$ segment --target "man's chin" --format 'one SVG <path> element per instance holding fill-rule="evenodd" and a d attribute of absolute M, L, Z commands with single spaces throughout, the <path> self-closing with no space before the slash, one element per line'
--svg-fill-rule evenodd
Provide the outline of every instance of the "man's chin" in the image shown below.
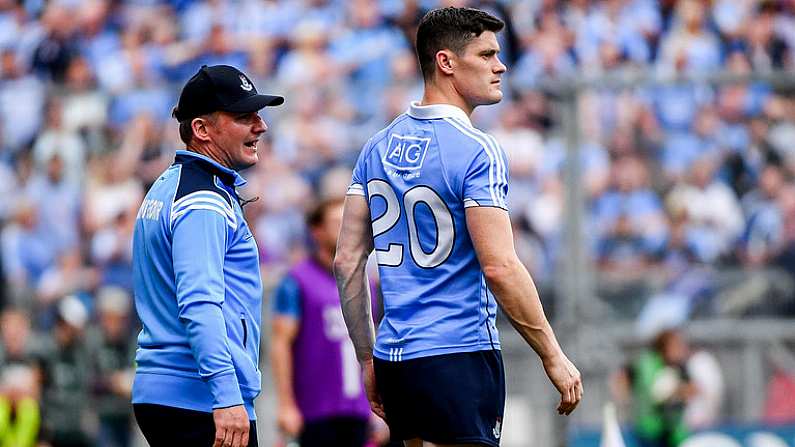
<path fill-rule="evenodd" d="M 501 91 L 497 91 L 482 100 L 479 104 L 480 105 L 492 105 L 500 102 L 503 98 L 503 94 Z"/>
<path fill-rule="evenodd" d="M 258 161 L 258 157 L 256 154 L 252 157 L 247 157 L 246 160 L 241 160 L 239 161 L 234 169 L 236 171 L 241 171 L 251 167 L 255 165 Z"/>

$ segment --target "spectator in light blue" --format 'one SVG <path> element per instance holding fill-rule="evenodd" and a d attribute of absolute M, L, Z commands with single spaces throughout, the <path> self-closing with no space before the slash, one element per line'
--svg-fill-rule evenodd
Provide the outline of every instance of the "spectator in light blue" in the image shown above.
<path fill-rule="evenodd" d="M 701 145 L 702 141 L 692 132 L 686 132 L 679 131 L 666 134 L 661 148 L 660 161 L 666 181 L 672 183 L 674 183 L 684 178 L 693 162 L 705 151 L 715 150 L 715 147 L 710 148 L 706 148 Z"/>
<path fill-rule="evenodd" d="M 686 213 L 690 223 L 689 231 L 697 232 L 697 250 L 701 259 L 707 262 L 714 262 L 721 256 L 729 253 L 733 248 L 744 227 L 743 215 L 736 196 L 729 186 L 717 179 L 715 174 L 720 160 L 713 155 L 703 155 L 693 162 L 685 182 L 678 184 L 668 195 L 667 199 L 675 209 Z"/>
<path fill-rule="evenodd" d="M 129 26 L 121 34 L 120 46 L 116 48 L 110 48 L 110 52 L 99 56 L 95 70 L 100 86 L 112 93 L 123 93 L 135 88 L 142 83 L 151 84 L 162 82 L 163 63 L 163 50 L 157 44 L 146 40 L 145 29 L 139 26 Z"/>
<path fill-rule="evenodd" d="M 312 22 L 319 23 L 328 31 L 336 29 L 344 24 L 346 17 L 346 0 L 303 0 L 299 12 L 301 21 L 307 20 Z M 380 6 L 379 9 L 385 13 L 384 6 Z M 404 2 L 400 1 L 401 8 Z M 383 1 L 381 1 L 379 5 L 383 5 Z M 287 4 L 292 2 L 283 2 Z"/>
<path fill-rule="evenodd" d="M 297 25 L 289 37 L 290 51 L 285 54 L 278 67 L 276 78 L 280 84 L 288 88 L 295 89 L 312 85 L 334 85 L 341 82 L 340 68 L 335 60 L 330 55 L 327 50 L 328 42 L 328 32 L 322 23 L 316 21 L 302 20 Z"/>
<path fill-rule="evenodd" d="M 580 159 L 583 184 L 589 197 L 601 193 L 607 183 L 609 177 L 610 163 L 609 156 L 604 147 L 594 142 L 584 142 L 578 151 Z M 545 148 L 540 172 L 542 176 L 555 176 L 561 179 L 564 174 L 563 170 L 567 157 L 566 144 L 559 138 L 552 138 L 547 143 Z"/>
<path fill-rule="evenodd" d="M 640 2 L 629 2 L 625 0 L 606 0 L 601 2 L 590 11 L 585 23 L 585 29 L 578 31 L 577 52 L 582 64 L 582 68 L 587 71 L 599 66 L 603 49 L 607 45 L 614 48 L 632 62 L 643 63 L 649 60 L 651 54 L 649 46 L 646 40 L 646 35 L 651 36 L 659 30 L 659 16 L 655 17 L 654 12 Z"/>
<path fill-rule="evenodd" d="M 122 90 L 112 101 L 109 112 L 109 123 L 116 127 L 120 127 L 138 115 L 147 114 L 161 121 L 168 120 L 174 101 L 174 92 L 161 82 L 159 58 L 148 49 L 155 49 L 151 46 L 145 48 L 140 39 L 139 32 L 129 31 L 125 35 L 125 48 L 118 60 L 125 69 L 129 71 L 123 84 L 118 86 Z M 101 81 L 102 77 L 101 73 L 97 73 Z"/>
<path fill-rule="evenodd" d="M 751 65 L 758 71 L 768 71 L 774 69 L 785 70 L 793 68 L 795 61 L 793 61 L 790 46 L 791 42 L 787 42 L 783 37 L 778 35 L 776 28 L 776 16 L 774 12 L 776 5 L 771 1 L 758 5 L 758 14 L 748 22 L 746 35 Z"/>
<path fill-rule="evenodd" d="M 520 57 L 514 69 L 508 71 L 513 87 L 522 90 L 527 90 L 535 87 L 540 78 L 556 78 L 568 75 L 573 75 L 577 69 L 568 40 L 568 30 L 564 28 L 561 18 L 557 11 L 553 9 L 542 11 L 537 21 L 537 31 L 529 38 L 530 43 Z"/>
<path fill-rule="evenodd" d="M 208 38 L 214 27 L 219 26 L 226 29 L 233 29 L 237 18 L 238 2 L 229 2 L 221 0 L 202 0 L 191 3 L 180 17 L 180 26 L 182 37 L 187 40 L 195 44 L 199 44 Z"/>
<path fill-rule="evenodd" d="M 79 222 L 81 210 L 81 198 L 82 192 L 78 183 L 71 182 L 67 180 L 65 164 L 59 155 L 53 153 L 45 163 L 43 172 L 36 172 L 26 185 L 24 191 L 25 199 L 36 205 L 38 219 L 41 230 L 40 237 L 53 251 L 60 252 L 79 247 Z"/>
<path fill-rule="evenodd" d="M 117 128 L 121 127 L 137 116 L 144 114 L 148 114 L 162 122 L 169 118 L 169 108 L 173 106 L 172 91 L 163 86 L 150 86 L 152 87 L 141 86 L 141 88 L 135 89 L 123 94 L 117 96 L 112 103 L 110 109 L 109 124 Z"/>
<path fill-rule="evenodd" d="M 214 25 L 211 29 L 209 34 L 201 46 L 201 50 L 194 59 L 184 65 L 188 66 L 199 67 L 203 65 L 229 65 L 243 69 L 247 69 L 248 65 L 248 56 L 225 28 L 219 25 Z"/>
<path fill-rule="evenodd" d="M 235 4 L 234 9 L 234 20 L 231 26 L 227 26 L 226 30 L 232 34 L 236 40 L 243 41 L 250 39 L 274 39 L 279 40 L 287 38 L 304 12 L 302 2 L 298 1 L 274 1 L 244 0 Z"/>
<path fill-rule="evenodd" d="M 43 228 L 40 224 L 36 205 L 23 199 L 17 203 L 13 221 L 5 226 L 0 234 L 0 246 L 3 259 L 3 268 L 9 290 L 19 295 L 18 299 L 30 298 L 28 294 L 32 292 L 41 277 L 46 270 L 55 264 L 59 253 L 56 248 L 49 245 L 49 240 L 44 237 Z"/>
<path fill-rule="evenodd" d="M 11 154 L 15 154 L 26 145 L 31 143 L 41 125 L 46 95 L 45 85 L 34 76 L 25 72 L 24 68 L 19 65 L 16 54 L 13 50 L 7 49 L 0 54 L 0 114 L 2 129 L 0 133 L 3 139 L 3 151 L 7 151 Z"/>
<path fill-rule="evenodd" d="M 650 266 L 653 251 L 650 251 L 644 242 L 643 237 L 631 222 L 631 217 L 623 213 L 618 215 L 616 219 L 603 235 L 599 238 L 596 249 L 597 258 L 599 269 L 604 272 L 617 274 L 640 273 Z"/>
<path fill-rule="evenodd" d="M 36 169 L 42 172 L 48 171 L 50 160 L 56 155 L 63 167 L 59 174 L 67 182 L 78 186 L 82 183 L 85 164 L 85 142 L 75 130 L 66 128 L 63 124 L 63 112 L 61 99 L 57 97 L 51 97 L 46 108 L 46 125 L 39 133 L 33 145 L 32 154 Z"/>
<path fill-rule="evenodd" d="M 714 99 L 714 93 L 709 86 L 697 83 L 676 83 L 660 85 L 643 90 L 640 94 L 641 98 L 651 110 L 659 126 L 665 131 L 686 131 L 690 129 L 698 110 L 711 103 Z"/>
<path fill-rule="evenodd" d="M 718 135 L 718 141 L 721 147 L 733 157 L 746 159 L 752 154 L 748 153 L 753 141 L 748 124 L 749 119 L 760 115 L 765 105 L 771 98 L 770 88 L 760 84 L 730 84 L 721 87 L 717 96 L 717 103 L 718 111 L 723 121 L 723 125 Z M 728 61 L 728 67 L 734 74 L 745 75 L 750 73 L 750 66 L 744 54 L 739 52 L 733 52 Z"/>
<path fill-rule="evenodd" d="M 676 21 L 670 32 L 664 35 L 660 43 L 660 51 L 658 63 L 661 70 L 668 73 L 678 72 L 684 70 L 690 73 L 705 74 L 720 68 L 721 61 L 720 42 L 718 38 L 707 26 L 707 13 L 706 8 L 700 0 L 682 0 L 677 3 L 676 10 Z"/>
<path fill-rule="evenodd" d="M 667 181 L 674 183 L 682 180 L 692 164 L 699 158 L 706 155 L 719 157 L 721 148 L 721 133 L 725 127 L 713 107 L 707 106 L 698 111 L 692 126 L 692 131 L 683 131 L 671 132 L 667 134 L 661 148 L 659 159 L 663 169 L 663 173 Z"/>
<path fill-rule="evenodd" d="M 642 251 L 644 256 L 649 256 L 658 251 L 664 242 L 667 232 L 665 216 L 657 194 L 650 188 L 648 171 L 639 158 L 628 156 L 615 161 L 611 174 L 611 186 L 605 193 L 595 199 L 592 208 L 593 221 L 596 226 L 597 237 L 604 241 L 619 231 L 622 242 L 621 247 L 626 242 L 627 230 L 632 234 L 632 245 L 640 245 L 636 248 Z M 630 225 L 629 230 L 625 229 L 624 225 Z M 600 249 L 603 250 L 607 248 L 602 245 Z M 619 223 L 622 218 L 627 221 Z"/>
<path fill-rule="evenodd" d="M 723 37 L 729 41 L 739 39 L 744 30 L 744 26 L 748 24 L 753 12 L 753 7 L 756 0 L 715 0 L 712 5 L 711 16 L 718 30 Z"/>
<path fill-rule="evenodd" d="M 23 5 L 18 2 L 10 2 L 5 4 L 0 13 L 0 48 L 16 48 L 17 50 L 26 49 L 32 52 L 32 42 L 40 39 L 41 30 L 37 23 L 31 20 Z"/>
<path fill-rule="evenodd" d="M 761 173 L 757 188 L 744 195 L 741 202 L 746 218 L 746 225 L 740 240 L 739 256 L 745 265 L 758 266 L 770 261 L 782 243 L 784 236 L 783 232 L 784 218 L 778 202 L 779 197 L 784 190 L 785 180 L 781 167 L 774 165 L 767 165 Z"/>
<path fill-rule="evenodd" d="M 380 103 L 380 94 L 391 80 L 391 67 L 390 60 L 395 53 L 407 47 L 406 37 L 399 30 L 385 23 L 375 0 L 353 0 L 348 4 L 349 28 L 331 43 L 331 54 L 341 66 L 344 73 L 348 74 L 351 102 L 355 104 L 357 110 L 363 117 L 375 113 Z"/>
<path fill-rule="evenodd" d="M 112 28 L 109 18 L 111 5 L 109 1 L 89 1 L 80 6 L 79 18 L 80 22 L 77 39 L 77 47 L 80 55 L 88 60 L 95 72 L 104 62 L 107 57 L 117 53 L 122 47 L 119 30 Z"/>

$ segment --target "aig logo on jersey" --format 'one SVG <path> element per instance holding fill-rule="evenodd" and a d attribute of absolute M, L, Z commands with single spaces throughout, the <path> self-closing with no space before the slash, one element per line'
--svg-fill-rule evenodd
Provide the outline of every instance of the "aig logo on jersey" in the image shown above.
<path fill-rule="evenodd" d="M 426 138 L 410 136 L 405 136 L 394 134 L 390 134 L 388 148 L 383 160 L 384 164 L 398 170 L 417 170 L 421 168 L 427 153 L 428 147 L 430 142 L 430 138 Z"/>

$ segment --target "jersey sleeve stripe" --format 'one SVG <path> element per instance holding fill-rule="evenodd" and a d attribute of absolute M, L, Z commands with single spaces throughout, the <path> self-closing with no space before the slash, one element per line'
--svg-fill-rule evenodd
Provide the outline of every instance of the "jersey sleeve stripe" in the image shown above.
<path fill-rule="evenodd" d="M 227 203 L 221 199 L 212 197 L 207 197 L 203 196 L 201 197 L 193 197 L 188 200 L 181 200 L 179 204 L 173 208 L 174 212 L 178 213 L 182 210 L 194 204 L 205 204 L 214 205 L 220 208 L 229 219 L 235 220 L 235 215 L 229 208 Z"/>
<path fill-rule="evenodd" d="M 491 135 L 478 129 L 467 127 L 469 129 L 475 134 L 480 136 L 490 142 L 497 164 L 497 181 L 502 186 L 507 186 L 507 171 L 505 162 L 503 156 L 504 153 L 501 149 L 496 139 Z M 501 201 L 503 206 L 507 208 L 506 199 L 500 192 L 498 189 L 497 194 Z M 459 124 L 465 125 L 463 122 L 459 121 Z"/>
<path fill-rule="evenodd" d="M 470 198 L 465 198 L 463 202 L 465 208 L 473 207 L 477 207 L 481 205 L 475 200 Z"/>
<path fill-rule="evenodd" d="M 490 161 L 489 172 L 489 188 L 491 197 L 494 204 L 501 207 L 506 207 L 505 202 L 495 191 L 495 176 L 498 182 L 502 182 L 500 167 L 501 167 L 501 159 L 493 146 L 491 141 L 476 133 L 470 128 L 452 118 L 443 118 L 449 123 L 455 127 L 464 134 L 476 141 L 483 147 Z M 494 171 L 497 171 L 496 175 Z"/>
<path fill-rule="evenodd" d="M 365 194 L 364 189 L 362 185 L 357 183 L 353 183 L 355 184 L 351 184 L 347 190 L 347 195 L 352 195 L 365 196 Z"/>
<path fill-rule="evenodd" d="M 215 205 L 203 203 L 197 203 L 188 206 L 175 213 L 172 214 L 171 225 L 173 229 L 173 227 L 179 217 L 184 215 L 193 210 L 207 210 L 214 211 L 224 217 L 227 224 L 229 226 L 233 229 L 236 228 L 235 222 L 228 217 L 224 212 Z"/>
<path fill-rule="evenodd" d="M 491 135 L 485 132 L 469 127 L 470 130 L 477 135 L 479 135 L 491 143 L 491 147 L 495 157 L 497 165 L 497 181 L 502 186 L 507 186 L 507 171 L 505 162 L 503 156 L 504 153 L 501 149 L 496 139 Z M 501 189 L 496 192 L 501 201 L 502 205 L 507 208 L 506 198 L 500 193 Z M 459 121 L 460 124 L 464 125 L 464 123 Z"/>
<path fill-rule="evenodd" d="M 492 201 L 496 204 L 498 201 L 493 187 L 494 181 L 494 159 L 490 151 L 491 150 L 486 149 L 487 145 L 483 143 L 485 142 L 479 138 L 465 129 L 466 128 L 454 120 L 450 118 L 444 118 L 445 121 L 457 128 L 460 132 L 476 141 L 482 146 L 483 146 L 490 160 L 489 171 L 489 189 Z"/>
<path fill-rule="evenodd" d="M 498 157 L 502 173 L 501 177 L 503 184 L 507 185 L 508 181 L 507 174 L 507 167 L 505 161 L 504 152 L 501 148 L 495 137 L 489 134 L 484 133 L 484 135 L 488 137 L 492 142 L 495 148 L 497 157 Z"/>

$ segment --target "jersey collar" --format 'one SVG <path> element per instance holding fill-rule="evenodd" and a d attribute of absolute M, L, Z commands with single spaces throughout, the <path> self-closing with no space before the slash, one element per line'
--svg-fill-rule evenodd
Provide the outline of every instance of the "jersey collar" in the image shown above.
<path fill-rule="evenodd" d="M 216 173 L 223 182 L 231 186 L 238 187 L 245 185 L 247 182 L 239 173 L 222 165 L 216 161 L 204 155 L 188 150 L 177 150 L 175 160 L 178 163 L 184 162 L 193 159 L 199 161 L 208 168 Z"/>
<path fill-rule="evenodd" d="M 412 101 L 406 113 L 410 116 L 419 119 L 430 119 L 453 118 L 457 118 L 465 123 L 467 126 L 472 127 L 472 125 L 469 117 L 463 110 L 456 106 L 448 104 L 443 104 L 421 105 L 419 101 Z"/>

